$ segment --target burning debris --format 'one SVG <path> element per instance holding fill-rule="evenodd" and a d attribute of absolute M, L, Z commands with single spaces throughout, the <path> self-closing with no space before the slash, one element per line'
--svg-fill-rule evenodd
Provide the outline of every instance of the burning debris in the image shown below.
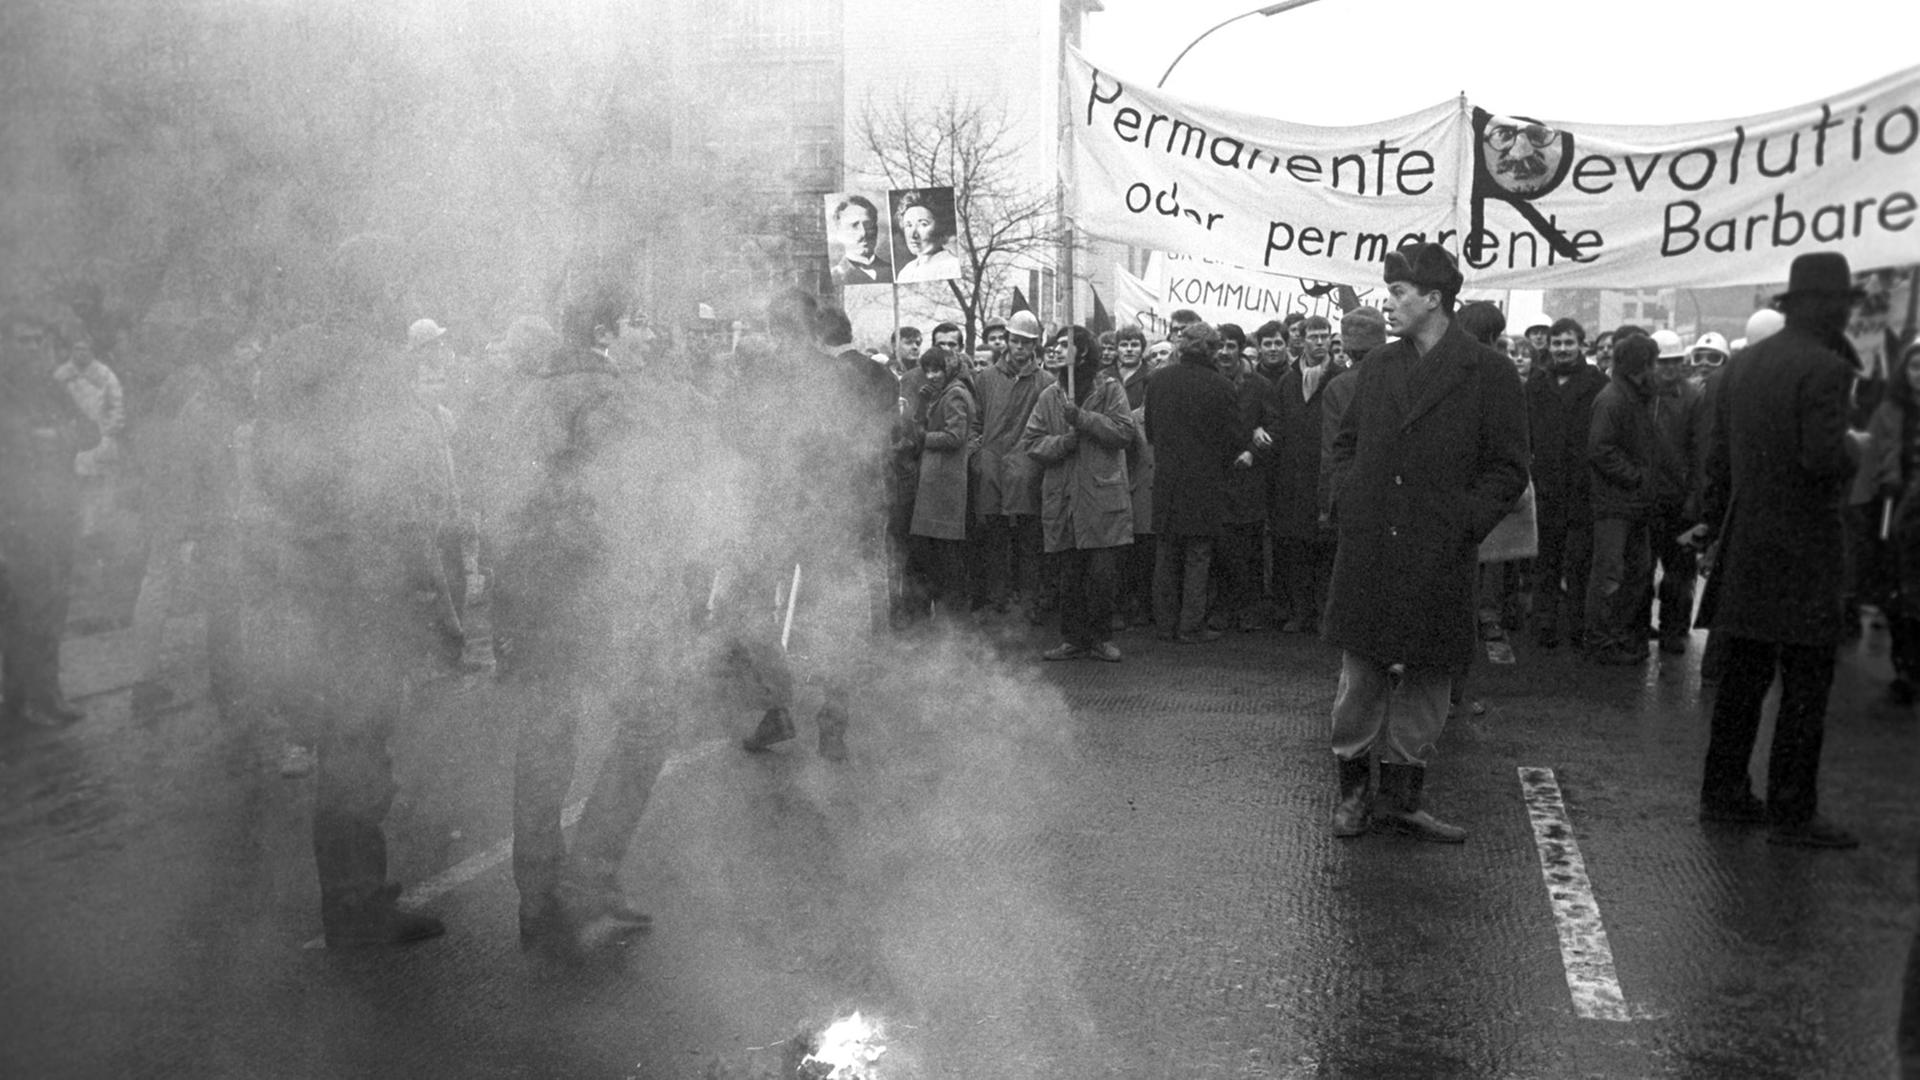
<path fill-rule="evenodd" d="M 878 1021 L 868 1021 L 857 1011 L 849 1016 L 835 1021 L 819 1034 L 816 1044 L 800 1062 L 797 1073 L 801 1080 L 880 1080 L 879 1060 L 886 1051 L 883 1028 Z"/>

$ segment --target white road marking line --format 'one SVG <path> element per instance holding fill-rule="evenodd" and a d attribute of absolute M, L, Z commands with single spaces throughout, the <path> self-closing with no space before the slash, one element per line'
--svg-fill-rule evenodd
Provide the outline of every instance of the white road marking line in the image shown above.
<path fill-rule="evenodd" d="M 472 880 L 510 858 L 513 845 L 510 836 L 404 891 L 397 902 L 400 907 L 411 909 L 421 907 L 442 895 Z M 710 755 L 717 749 L 731 744 L 730 740 L 713 740 L 680 753 L 669 755 L 661 767 L 660 779 L 693 761 Z M 565 807 L 562 814 L 562 829 L 571 829 L 578 821 L 584 809 L 585 799 Z M 304 949 L 320 949 L 325 947 L 324 935 L 305 942 Z"/>
<path fill-rule="evenodd" d="M 1612 954 L 1593 892 L 1553 770 L 1536 767 L 1518 768 L 1543 874 L 1557 925 L 1566 977 L 1576 1014 L 1583 1018 L 1625 1022 L 1632 1018 L 1616 976 Z"/>

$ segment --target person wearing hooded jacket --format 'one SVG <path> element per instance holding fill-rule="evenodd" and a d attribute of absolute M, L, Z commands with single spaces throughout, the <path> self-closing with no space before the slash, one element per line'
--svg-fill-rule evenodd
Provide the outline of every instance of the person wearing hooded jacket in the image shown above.
<path fill-rule="evenodd" d="M 1648 530 L 1658 499 L 1660 443 L 1653 424 L 1654 364 L 1660 347 L 1650 338 L 1635 335 L 1617 343 L 1609 383 L 1595 398 L 1588 439 L 1593 525 L 1593 558 L 1586 599 L 1588 653 L 1598 664 L 1629 665 L 1644 661 L 1647 653 L 1642 600 L 1652 581 Z"/>
<path fill-rule="evenodd" d="M 1135 438 L 1134 418 L 1121 383 L 1102 369 L 1099 345 L 1084 327 L 1072 326 L 1062 330 L 1054 342 L 1067 361 L 1054 369 L 1055 381 L 1042 390 L 1018 446 L 1042 466 L 1041 519 L 1046 553 L 1057 560 L 1063 642 L 1042 655 L 1050 661 L 1089 657 L 1113 663 L 1123 658 L 1111 639 L 1120 550 L 1133 542 L 1126 455 Z"/>
<path fill-rule="evenodd" d="M 970 446 L 978 412 L 970 379 L 962 360 L 936 344 L 919 358 L 926 379 L 918 393 L 928 402 L 923 421 L 915 423 L 913 437 L 918 446 L 918 475 L 909 534 L 928 552 L 924 562 L 933 572 L 935 606 L 951 618 L 967 611 L 969 596 L 966 556 Z"/>

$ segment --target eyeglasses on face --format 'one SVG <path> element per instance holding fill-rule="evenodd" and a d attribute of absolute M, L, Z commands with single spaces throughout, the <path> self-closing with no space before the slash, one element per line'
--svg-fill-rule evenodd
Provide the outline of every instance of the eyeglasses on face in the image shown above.
<path fill-rule="evenodd" d="M 1539 125 L 1529 125 L 1523 128 L 1518 126 L 1501 124 L 1490 126 L 1486 132 L 1486 138 L 1489 144 L 1498 150 L 1505 150 L 1511 147 L 1519 137 L 1523 136 L 1531 146 L 1537 149 L 1545 149 L 1555 141 L 1557 134 L 1553 129 Z"/>

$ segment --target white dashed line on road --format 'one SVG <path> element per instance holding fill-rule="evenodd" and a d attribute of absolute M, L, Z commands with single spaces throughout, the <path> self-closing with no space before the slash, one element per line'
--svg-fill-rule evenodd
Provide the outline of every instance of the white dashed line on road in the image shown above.
<path fill-rule="evenodd" d="M 1617 979 L 1612 954 L 1601 916 L 1559 787 L 1551 768 L 1519 767 L 1519 774 L 1544 878 L 1558 930 L 1563 963 L 1575 1013 L 1582 1018 L 1625 1022 L 1633 1019 Z"/>

